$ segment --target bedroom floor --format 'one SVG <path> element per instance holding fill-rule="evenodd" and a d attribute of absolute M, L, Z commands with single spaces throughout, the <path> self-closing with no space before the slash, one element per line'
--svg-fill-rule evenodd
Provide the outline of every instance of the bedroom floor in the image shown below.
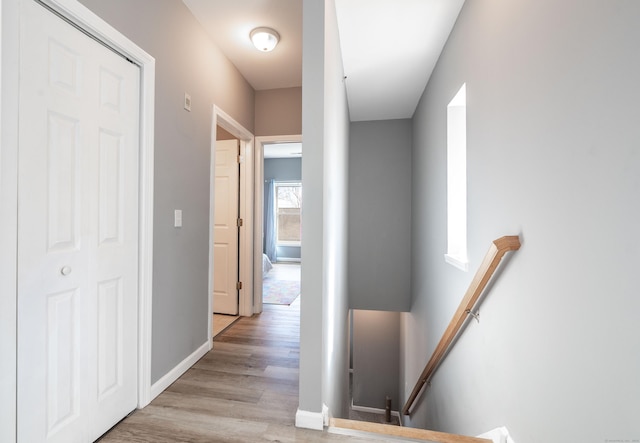
<path fill-rule="evenodd" d="M 268 274 L 277 280 L 298 281 L 300 280 L 301 272 L 301 267 L 300 263 L 273 263 L 273 269 L 270 270 Z"/>
<path fill-rule="evenodd" d="M 263 304 L 277 304 L 290 305 L 300 294 L 300 263 L 276 263 L 270 271 L 264 275 L 263 279 L 262 298 Z"/>

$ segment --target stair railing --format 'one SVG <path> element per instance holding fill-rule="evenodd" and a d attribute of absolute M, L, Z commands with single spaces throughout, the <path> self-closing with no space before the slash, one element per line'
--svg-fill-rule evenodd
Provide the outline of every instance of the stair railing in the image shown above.
<path fill-rule="evenodd" d="M 491 246 L 472 281 L 465 295 L 432 355 L 421 374 L 402 410 L 403 415 L 410 415 L 410 409 L 424 386 L 428 383 L 447 353 L 453 341 L 466 323 L 468 315 L 474 315 L 475 306 L 487 284 L 493 275 L 504 255 L 509 251 L 519 250 L 521 244 L 518 236 L 504 236 L 492 242 Z"/>

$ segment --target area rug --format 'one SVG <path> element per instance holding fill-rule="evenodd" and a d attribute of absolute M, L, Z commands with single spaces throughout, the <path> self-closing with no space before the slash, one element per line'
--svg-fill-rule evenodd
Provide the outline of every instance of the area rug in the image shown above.
<path fill-rule="evenodd" d="M 297 298 L 300 293 L 300 282 L 291 280 L 279 280 L 271 278 L 268 275 L 263 281 L 263 303 L 270 304 L 276 304 L 289 305 Z"/>

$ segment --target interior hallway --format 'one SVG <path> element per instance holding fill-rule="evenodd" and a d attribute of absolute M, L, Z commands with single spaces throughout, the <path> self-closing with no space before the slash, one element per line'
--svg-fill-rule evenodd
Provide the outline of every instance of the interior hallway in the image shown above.
<path fill-rule="evenodd" d="M 213 350 L 208 353 L 146 408 L 136 411 L 103 437 L 100 442 L 155 442 L 311 442 L 338 441 L 365 442 L 371 440 L 297 428 L 293 425 L 298 404 L 299 320 L 300 298 L 291 305 L 265 305 L 263 314 L 241 318 L 215 338 Z"/>

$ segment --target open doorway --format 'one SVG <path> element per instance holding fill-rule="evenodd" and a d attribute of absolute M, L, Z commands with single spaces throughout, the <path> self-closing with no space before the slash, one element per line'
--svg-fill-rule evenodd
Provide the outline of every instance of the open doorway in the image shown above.
<path fill-rule="evenodd" d="M 240 155 L 240 141 L 218 125 L 216 129 L 217 138 L 215 145 L 215 184 L 213 188 L 214 198 L 214 232 L 213 239 L 214 257 L 213 310 L 214 314 L 222 314 L 236 316 L 239 311 L 239 288 L 237 283 L 241 281 L 239 275 L 239 258 L 240 238 L 239 209 L 240 167 L 238 159 Z"/>
<path fill-rule="evenodd" d="M 240 141 L 222 127 L 216 126 L 215 158 L 215 185 L 213 188 L 214 198 L 213 249 L 213 325 L 212 334 L 214 338 L 232 324 L 239 318 L 239 289 L 236 282 L 240 282 L 239 269 L 240 228 L 239 224 L 240 180 L 240 165 L 238 161 L 240 153 Z"/>
<path fill-rule="evenodd" d="M 255 241 L 255 255 L 261 262 L 255 266 L 261 270 L 255 276 L 255 305 L 261 312 L 263 304 L 290 305 L 299 301 L 300 293 L 301 257 L 301 215 L 303 194 L 301 173 L 302 145 L 300 136 L 289 136 L 285 137 L 256 137 L 256 201 L 256 224 L 260 224 Z M 260 223 L 257 214 L 262 214 Z"/>
<path fill-rule="evenodd" d="M 301 158 L 297 157 L 265 157 L 264 164 L 265 185 L 264 190 L 264 222 L 263 249 L 265 264 L 263 271 L 263 304 L 280 304 L 289 305 L 294 302 L 300 294 L 301 220 L 302 196 L 301 169 Z M 267 145 L 265 150 L 270 151 L 271 146 Z M 298 152 L 298 148 L 293 148 L 294 152 Z"/>
<path fill-rule="evenodd" d="M 211 164 L 210 229 L 209 268 L 209 306 L 210 318 L 209 331 L 214 331 L 214 327 L 218 329 L 214 319 L 214 298 L 219 297 L 220 288 L 224 285 L 226 293 L 233 295 L 232 306 L 228 313 L 243 316 L 251 316 L 254 312 L 253 292 L 254 240 L 253 230 L 254 220 L 253 196 L 254 190 L 254 162 L 253 135 L 236 121 L 214 105 L 212 128 Z M 216 171 L 220 165 L 221 156 L 226 156 L 234 172 L 226 175 L 235 177 L 227 180 L 227 184 L 232 181 L 237 184 L 235 192 L 226 196 L 227 200 L 237 203 L 229 213 L 224 224 L 230 233 L 227 240 L 233 236 L 235 254 L 230 255 L 233 269 L 217 269 L 218 265 L 228 268 L 222 260 L 228 255 L 221 255 L 217 249 L 218 243 L 216 233 L 221 226 L 220 191 L 224 186 L 216 181 L 220 178 Z M 219 147 L 230 140 L 235 143 L 234 148 L 223 153 Z M 221 310 L 216 299 L 216 311 L 223 312 L 227 310 Z"/>

